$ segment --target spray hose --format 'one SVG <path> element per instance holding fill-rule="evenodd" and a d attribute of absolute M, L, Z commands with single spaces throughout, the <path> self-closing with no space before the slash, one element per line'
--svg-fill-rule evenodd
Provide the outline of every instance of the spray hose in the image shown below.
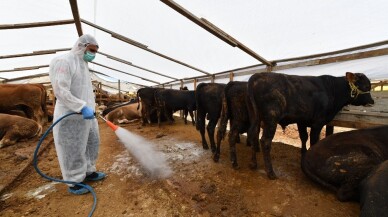
<path fill-rule="evenodd" d="M 35 150 L 33 158 L 33 165 L 38 174 L 42 176 L 42 177 L 51 181 L 59 182 L 62 183 L 75 185 L 83 187 L 87 189 L 92 193 L 94 201 L 93 204 L 92 209 L 89 213 L 88 217 L 92 216 L 95 210 L 97 202 L 97 197 L 92 187 L 86 184 L 83 184 L 75 182 L 62 180 L 51 177 L 48 176 L 42 173 L 38 167 L 38 152 L 41 145 L 43 141 L 54 126 L 63 119 L 71 115 L 78 114 L 80 113 L 72 112 L 61 117 L 50 126 L 45 132 L 40 139 Z"/>

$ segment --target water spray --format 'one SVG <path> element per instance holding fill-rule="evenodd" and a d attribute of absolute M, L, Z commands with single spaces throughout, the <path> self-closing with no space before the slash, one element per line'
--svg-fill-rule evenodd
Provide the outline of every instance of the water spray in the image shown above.
<path fill-rule="evenodd" d="M 115 133 L 121 142 L 127 149 L 136 159 L 140 164 L 149 174 L 153 178 L 166 178 L 171 175 L 172 172 L 165 159 L 163 154 L 156 151 L 154 149 L 155 144 L 153 144 L 144 138 L 125 129 L 118 126 L 107 120 L 103 117 L 99 115 L 100 118 L 105 121 L 105 122 Z"/>

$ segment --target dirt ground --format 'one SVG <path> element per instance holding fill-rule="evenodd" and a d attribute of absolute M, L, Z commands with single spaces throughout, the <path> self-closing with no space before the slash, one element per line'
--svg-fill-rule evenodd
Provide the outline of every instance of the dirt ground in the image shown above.
<path fill-rule="evenodd" d="M 220 163 L 213 162 L 211 150 L 203 150 L 199 134 L 192 125 L 184 125 L 182 120 L 177 119 L 174 125 L 164 124 L 160 129 L 156 126 L 141 127 L 139 121 L 120 126 L 144 137 L 154 144 L 156 149 L 165 155 L 173 173 L 169 178 L 162 180 L 155 180 L 149 177 L 132 156 L 118 140 L 114 132 L 105 124 L 100 122 L 101 143 L 97 169 L 108 173 L 106 180 L 90 183 L 97 193 L 98 204 L 94 216 L 237 216 L 359 216 L 359 204 L 354 202 L 343 203 L 338 201 L 333 193 L 313 183 L 305 177 L 300 168 L 300 149 L 289 144 L 299 144 L 298 134 L 295 128 L 289 127 L 284 134 L 280 129 L 276 132 L 275 142 L 272 147 L 272 156 L 274 168 L 279 178 L 275 180 L 269 180 L 264 172 L 262 154 L 258 153 L 259 170 L 249 170 L 249 164 L 251 149 L 245 145 L 245 137 L 237 147 L 237 155 L 240 168 L 237 170 L 233 169 L 229 160 L 229 148 L 225 140 L 222 145 Z M 66 185 L 53 183 L 40 177 L 30 165 L 20 172 L 30 161 L 37 139 L 27 142 L 23 142 L 0 150 L 0 189 L 5 188 L 0 197 L 0 216 L 87 216 L 91 208 L 93 201 L 91 194 L 76 196 L 68 193 Z M 39 158 L 39 166 L 44 173 L 57 178 L 61 177 L 55 150 L 51 135 L 44 143 L 47 148 Z M 22 174 L 15 180 L 10 180 L 18 173 Z"/>

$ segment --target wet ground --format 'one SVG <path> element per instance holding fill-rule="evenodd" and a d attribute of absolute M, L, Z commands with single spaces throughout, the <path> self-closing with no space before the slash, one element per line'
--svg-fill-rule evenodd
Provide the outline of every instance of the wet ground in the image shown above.
<path fill-rule="evenodd" d="M 359 216 L 359 204 L 351 202 L 343 203 L 336 200 L 334 193 L 316 185 L 306 178 L 300 169 L 300 149 L 291 145 L 299 143 L 296 128 L 287 128 L 286 132 L 278 131 L 272 149 L 273 165 L 279 179 L 269 181 L 263 169 L 263 159 L 261 153 L 258 154 L 259 170 L 249 170 L 249 164 L 251 149 L 245 145 L 244 136 L 241 144 L 237 144 L 237 155 L 240 168 L 237 170 L 233 169 L 229 160 L 229 148 L 225 140 L 222 145 L 220 162 L 213 163 L 211 151 L 202 149 L 199 134 L 192 125 L 185 125 L 179 118 L 174 125 L 163 124 L 161 128 L 154 126 L 141 127 L 137 121 L 120 127 L 142 136 L 155 145 L 155 149 L 164 154 L 173 173 L 169 178 L 160 180 L 152 179 L 127 149 L 118 140 L 114 132 L 100 121 L 101 146 L 97 167 L 108 174 L 105 180 L 91 184 L 97 193 L 98 203 L 94 216 L 342 216 Z M 26 141 L 0 150 L 1 165 L 0 170 L 0 189 L 4 189 L 0 196 L 0 216 L 87 216 L 91 208 L 93 200 L 91 195 L 74 196 L 68 193 L 65 185 L 52 183 L 41 178 L 29 164 L 37 141 Z M 60 178 L 60 172 L 54 146 L 50 137 L 44 143 L 47 148 L 39 158 L 39 167 L 48 175 Z"/>

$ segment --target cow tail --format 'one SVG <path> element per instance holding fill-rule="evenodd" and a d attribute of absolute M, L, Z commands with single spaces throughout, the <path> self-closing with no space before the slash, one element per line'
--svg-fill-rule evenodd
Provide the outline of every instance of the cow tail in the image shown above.
<path fill-rule="evenodd" d="M 47 102 L 47 92 L 45 88 L 44 87 L 43 85 L 43 93 L 44 91 L 41 104 L 43 112 L 44 112 L 44 116 L 47 117 L 48 114 L 46 102 Z"/>
<path fill-rule="evenodd" d="M 199 84 L 195 92 L 195 98 L 197 111 L 196 114 L 196 130 L 200 131 L 201 128 L 204 128 L 204 120 L 201 119 L 203 118 L 199 118 L 201 113 L 203 112 L 203 106 L 201 104 L 201 100 L 200 102 L 201 96 L 201 90 L 203 85 L 201 84 Z"/>
<path fill-rule="evenodd" d="M 227 125 L 229 117 L 228 107 L 227 102 L 226 95 L 228 88 L 224 88 L 226 89 L 222 92 L 222 101 L 221 114 L 220 119 L 218 124 L 219 128 L 217 132 L 220 135 L 217 135 L 217 137 L 223 140 L 225 136 L 226 132 Z"/>
<path fill-rule="evenodd" d="M 250 123 L 250 126 L 247 133 L 247 144 L 252 145 L 253 148 L 254 146 L 256 150 L 257 150 L 261 149 L 259 148 L 260 144 L 257 142 L 260 131 L 261 123 L 258 110 L 257 105 L 255 98 L 255 95 L 253 85 L 253 81 L 251 80 L 254 75 L 248 80 L 247 92 L 246 105 L 247 105 Z"/>
<path fill-rule="evenodd" d="M 138 102 L 137 110 L 139 110 L 140 104 L 139 95 L 139 91 L 137 91 L 137 97 L 136 98 Z"/>
<path fill-rule="evenodd" d="M 301 166 L 301 168 L 304 174 L 315 182 L 331 190 L 336 192 L 339 189 L 334 186 L 326 182 L 319 177 L 314 174 L 308 169 L 307 162 L 305 159 L 305 155 L 302 155 Z"/>

